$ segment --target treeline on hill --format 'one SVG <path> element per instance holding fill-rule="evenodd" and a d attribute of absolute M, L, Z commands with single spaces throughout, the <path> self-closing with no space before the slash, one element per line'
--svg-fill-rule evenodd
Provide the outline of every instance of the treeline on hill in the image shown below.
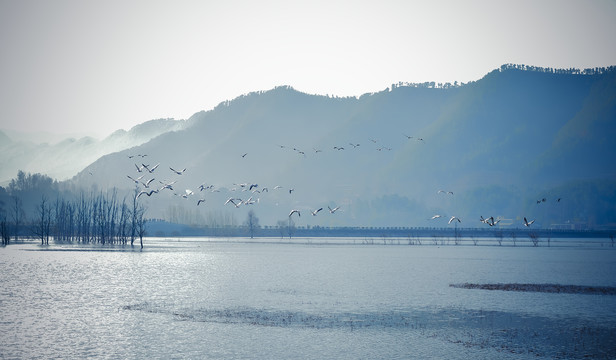
<path fill-rule="evenodd" d="M 51 237 L 57 242 L 71 242 L 133 245 L 138 236 L 142 248 L 146 228 L 145 207 L 139 203 L 136 194 L 120 196 L 115 189 L 106 192 L 93 189 L 87 194 L 83 191 L 76 192 L 72 189 L 63 189 L 64 186 L 45 175 L 25 173 L 19 170 L 17 178 L 11 180 L 7 188 L 0 187 L 0 235 L 3 245 L 8 244 L 12 237 L 15 241 L 20 238 L 35 238 L 40 240 L 43 245 L 48 244 Z"/>

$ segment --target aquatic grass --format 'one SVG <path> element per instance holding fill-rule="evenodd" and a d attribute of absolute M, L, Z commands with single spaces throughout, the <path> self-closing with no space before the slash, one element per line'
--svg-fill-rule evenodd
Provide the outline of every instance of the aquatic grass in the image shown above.
<path fill-rule="evenodd" d="M 616 287 L 604 286 L 563 285 L 559 284 L 531 284 L 509 283 L 480 284 L 470 283 L 463 283 L 461 284 L 449 284 L 450 287 L 466 289 L 495 290 L 507 291 L 530 292 L 556 293 L 577 294 L 604 295 L 616 295 Z"/>

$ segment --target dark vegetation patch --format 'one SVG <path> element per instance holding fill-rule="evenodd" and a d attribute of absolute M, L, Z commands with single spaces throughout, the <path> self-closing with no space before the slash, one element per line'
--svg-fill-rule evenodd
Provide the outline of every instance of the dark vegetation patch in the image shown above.
<path fill-rule="evenodd" d="M 507 291 L 530 292 L 558 293 L 577 294 L 606 295 L 616 295 L 616 287 L 602 286 L 565 285 L 557 284 L 521 284 L 517 283 L 495 284 L 484 284 L 464 283 L 462 284 L 450 284 L 450 287 L 468 289 L 495 290 Z"/>

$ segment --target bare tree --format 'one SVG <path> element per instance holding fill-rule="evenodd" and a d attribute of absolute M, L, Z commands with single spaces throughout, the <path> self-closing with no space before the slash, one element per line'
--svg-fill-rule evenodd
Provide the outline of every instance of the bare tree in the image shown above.
<path fill-rule="evenodd" d="M 22 201 L 20 197 L 16 196 L 12 196 L 12 216 L 13 224 L 14 240 L 17 240 L 19 236 L 22 222 L 25 215 L 24 211 L 22 207 Z"/>
<path fill-rule="evenodd" d="M 130 243 L 132 247 L 134 245 L 134 241 L 137 235 L 138 231 L 138 213 L 139 211 L 138 198 L 137 196 L 139 192 L 139 188 L 135 187 L 133 194 L 133 201 L 131 213 L 130 236 Z"/>
<path fill-rule="evenodd" d="M 287 232 L 288 234 L 290 240 L 291 238 L 295 232 L 295 224 L 291 217 L 289 215 L 287 226 Z"/>
<path fill-rule="evenodd" d="M 49 240 L 51 223 L 51 207 L 47 203 L 47 199 L 45 195 L 43 195 L 39 204 L 37 208 L 38 216 L 38 220 L 35 226 L 34 233 L 41 238 L 41 245 L 49 244 Z"/>
<path fill-rule="evenodd" d="M 259 228 L 259 221 L 258 217 L 256 217 L 255 213 L 252 209 L 247 213 L 247 218 L 245 222 L 245 226 L 246 226 L 250 234 L 251 240 L 254 236 L 254 233 L 255 229 Z"/>
<path fill-rule="evenodd" d="M 287 220 L 280 220 L 278 221 L 277 222 L 277 227 L 280 232 L 281 240 L 284 236 L 286 227 L 287 227 Z"/>
<path fill-rule="evenodd" d="M 143 237 L 145 236 L 146 232 L 146 224 L 145 213 L 146 209 L 143 205 L 139 205 L 137 209 L 136 224 L 136 230 L 138 237 L 139 235 L 141 249 L 143 249 Z"/>
<path fill-rule="evenodd" d="M 537 247 L 539 243 L 539 239 L 540 241 L 538 234 L 534 233 L 535 232 L 530 232 L 528 235 L 534 247 Z"/>
<path fill-rule="evenodd" d="M 1 243 L 3 246 L 9 244 L 10 236 L 6 212 L 4 208 L 4 202 L 0 202 L 0 233 Z"/>

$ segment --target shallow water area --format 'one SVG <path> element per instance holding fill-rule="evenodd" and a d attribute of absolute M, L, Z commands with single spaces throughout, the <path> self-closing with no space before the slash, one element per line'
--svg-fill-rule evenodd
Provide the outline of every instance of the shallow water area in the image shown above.
<path fill-rule="evenodd" d="M 0 346 L 0 358 L 73 358 L 77 357 L 148 358 L 477 358 L 610 358 L 616 351 L 616 296 L 483 290 L 450 287 L 458 283 L 506 283 L 616 286 L 616 249 L 609 247 L 587 246 L 518 247 L 506 246 L 437 245 L 369 244 L 363 239 L 224 239 L 202 238 L 163 239 L 147 238 L 144 249 L 63 244 L 50 245 L 20 244 L 0 248 L 0 333 L 5 334 Z"/>

